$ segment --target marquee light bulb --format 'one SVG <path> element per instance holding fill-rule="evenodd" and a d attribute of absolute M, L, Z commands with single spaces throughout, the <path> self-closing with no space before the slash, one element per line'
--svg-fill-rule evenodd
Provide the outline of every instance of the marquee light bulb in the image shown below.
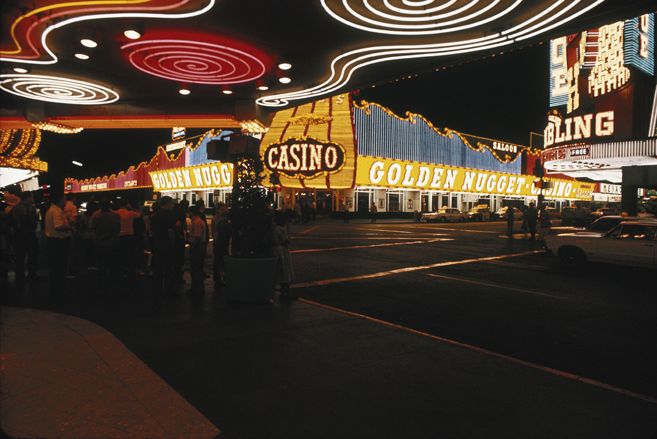
<path fill-rule="evenodd" d="M 130 29 L 124 31 L 124 36 L 128 38 L 128 39 L 135 40 L 141 38 L 141 33 L 138 32 L 138 31 Z"/>
<path fill-rule="evenodd" d="M 13 70 L 14 72 L 22 74 L 28 73 L 28 69 L 21 67 L 14 67 Z"/>
<path fill-rule="evenodd" d="M 230 90 L 223 90 L 222 93 L 228 95 L 232 94 L 233 92 Z"/>
<path fill-rule="evenodd" d="M 184 95 L 188 95 L 192 92 L 188 89 L 183 88 L 178 91 L 180 93 L 178 94 Z"/>
<path fill-rule="evenodd" d="M 261 91 L 265 91 L 269 89 L 269 87 L 265 85 L 260 85 L 262 86 L 258 86 L 257 89 Z"/>
<path fill-rule="evenodd" d="M 283 84 L 287 84 L 291 82 L 292 81 L 291 78 L 287 77 L 281 77 L 280 79 L 279 77 L 279 82 Z"/>
<path fill-rule="evenodd" d="M 290 63 L 284 62 L 285 63 L 280 63 L 278 66 L 279 69 L 284 70 L 288 70 L 292 68 L 292 65 Z"/>
<path fill-rule="evenodd" d="M 82 45 L 88 48 L 94 48 L 98 46 L 97 42 L 93 41 L 95 40 L 87 39 L 83 39 L 79 41 Z"/>
<path fill-rule="evenodd" d="M 76 52 L 75 57 L 81 60 L 88 60 L 90 57 L 88 55 L 81 53 L 77 53 Z"/>

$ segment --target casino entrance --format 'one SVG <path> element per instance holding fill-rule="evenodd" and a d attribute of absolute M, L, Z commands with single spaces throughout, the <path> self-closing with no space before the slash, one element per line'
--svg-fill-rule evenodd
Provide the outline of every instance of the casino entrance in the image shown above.
<path fill-rule="evenodd" d="M 284 188 L 278 195 L 278 201 L 277 205 L 279 209 L 286 210 L 291 210 L 295 211 L 307 208 L 311 210 L 314 208 L 317 215 L 325 216 L 336 210 L 335 202 L 336 196 L 335 191 L 330 190 L 298 189 Z"/>

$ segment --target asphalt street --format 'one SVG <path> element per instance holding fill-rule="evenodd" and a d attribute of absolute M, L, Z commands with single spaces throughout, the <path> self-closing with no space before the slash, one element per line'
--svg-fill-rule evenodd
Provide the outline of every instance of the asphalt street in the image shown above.
<path fill-rule="evenodd" d="M 247 306 L 227 302 L 223 294 L 212 291 L 212 279 L 208 277 L 204 297 L 184 295 L 190 279 L 174 297 L 152 297 L 147 275 L 131 282 L 120 280 L 118 290 L 102 295 L 94 271 L 82 272 L 68 282 L 70 301 L 54 304 L 49 301 L 46 271 L 36 281 L 1 292 L 3 306 L 42 309 L 85 319 L 107 330 L 221 431 L 221 438 L 534 438 L 650 438 L 657 432 L 657 294 L 655 271 L 608 265 L 587 265 L 576 269 L 566 268 L 543 250 L 540 242 L 532 242 L 520 234 L 508 239 L 504 222 L 441 224 L 382 221 L 372 224 L 363 220 L 345 222 L 323 219 L 315 223 L 291 226 L 291 250 L 296 277 L 293 289 L 300 300 Z M 205 272 L 212 272 L 208 258 Z"/>
<path fill-rule="evenodd" d="M 535 243 L 516 233 L 513 240 L 506 237 L 506 224 L 502 222 L 432 224 L 422 223 L 357 223 L 298 226 L 295 230 L 292 245 L 297 282 L 297 294 L 312 301 L 351 311 L 551 368 L 578 375 L 657 398 L 657 305 L 657 274 L 652 270 L 601 264 L 589 264 L 575 269 L 562 266 L 557 259 L 544 252 L 540 242 Z"/>

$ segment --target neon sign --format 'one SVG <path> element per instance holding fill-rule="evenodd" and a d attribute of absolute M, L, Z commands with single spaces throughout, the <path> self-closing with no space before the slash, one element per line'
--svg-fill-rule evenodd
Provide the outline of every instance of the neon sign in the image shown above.
<path fill-rule="evenodd" d="M 552 145 L 570 141 L 588 139 L 592 137 L 599 137 L 612 136 L 614 133 L 614 111 L 606 111 L 598 113 L 581 115 L 564 119 L 556 115 L 552 114 L 548 116 L 548 124 L 544 131 L 544 146 L 547 147 Z"/>
<path fill-rule="evenodd" d="M 272 172 L 280 172 L 292 177 L 298 176 L 311 177 L 324 173 L 328 174 L 337 172 L 342 169 L 345 162 L 345 149 L 336 143 L 328 142 L 321 142 L 311 138 L 305 139 L 290 138 L 286 142 L 271 144 L 264 151 L 265 166 Z"/>
<path fill-rule="evenodd" d="M 94 83 L 67 78 L 54 76 L 23 74 L 6 74 L 0 76 L 0 88 L 6 92 L 25 98 L 42 101 L 65 104 L 86 105 L 96 105 L 113 103 L 119 99 L 118 93 L 106 87 Z"/>

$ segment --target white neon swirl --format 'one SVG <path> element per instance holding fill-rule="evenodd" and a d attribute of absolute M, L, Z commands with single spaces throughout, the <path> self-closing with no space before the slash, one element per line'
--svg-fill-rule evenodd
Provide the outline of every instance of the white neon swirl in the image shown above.
<path fill-rule="evenodd" d="M 202 14 L 210 10 L 214 5 L 217 0 L 209 0 L 209 3 L 202 9 L 185 13 L 174 14 L 152 13 L 117 13 L 95 14 L 70 18 L 47 27 L 41 36 L 41 45 L 47 53 L 53 59 L 47 60 L 28 60 L 13 58 L 0 57 L 0 61 L 7 62 L 34 64 L 54 64 L 58 62 L 58 58 L 47 45 L 47 38 L 50 32 L 54 30 L 70 24 L 85 21 L 102 19 L 123 18 L 151 18 L 176 19 L 191 18 Z"/>
<path fill-rule="evenodd" d="M 400 8 L 391 4 L 389 0 L 383 0 L 384 5 L 390 10 L 404 14 L 423 14 L 436 12 L 447 8 L 453 5 L 458 0 L 452 0 L 448 1 L 441 5 L 436 7 L 425 9 L 416 9 L 418 10 Z M 421 7 L 425 6 L 434 2 L 434 0 L 428 0 L 417 2 L 410 2 L 406 0 L 401 1 L 406 5 L 410 7 Z"/>
<path fill-rule="evenodd" d="M 523 0 L 517 0 L 505 9 L 498 13 L 486 19 L 464 25 L 453 27 L 444 27 L 468 20 L 487 12 L 498 4 L 502 0 L 493 0 L 491 3 L 467 16 L 445 22 L 440 22 L 420 25 L 416 24 L 397 24 L 373 20 L 360 14 L 349 5 L 349 0 L 342 0 L 345 9 L 353 16 L 364 22 L 383 27 L 381 28 L 364 25 L 346 19 L 335 12 L 326 4 L 327 0 L 321 0 L 322 6 L 328 14 L 337 20 L 349 26 L 370 32 L 395 35 L 432 35 L 449 33 L 480 26 L 484 24 L 495 20 L 509 13 L 519 5 Z M 479 0 L 472 0 L 471 2 L 450 13 L 428 17 L 424 21 L 446 16 L 450 16 L 470 8 L 479 2 Z M 416 20 L 416 18 L 402 17 L 394 17 L 398 20 Z M 367 0 L 362 0 L 366 7 L 370 7 Z"/>
<path fill-rule="evenodd" d="M 406 17 L 389 14 L 380 11 L 371 5 L 368 0 L 362 0 L 365 7 L 373 13 L 384 18 L 401 21 L 434 21 L 443 18 L 451 17 L 469 9 L 479 3 L 479 0 L 471 0 L 470 3 L 446 13 L 422 17 Z M 394 27 L 392 24 L 369 19 L 361 14 L 353 13 L 353 8 L 349 7 L 348 0 L 343 0 L 346 9 L 354 15 L 355 17 L 372 24 L 380 25 L 384 27 Z M 500 2 L 500 0 L 494 0 L 488 7 L 475 12 L 474 16 L 480 15 Z M 435 27 L 439 27 L 450 23 L 433 23 L 428 26 Z M 462 21 L 468 20 L 472 16 L 462 17 Z M 413 28 L 416 26 L 405 26 L 402 28 Z"/>
<path fill-rule="evenodd" d="M 331 62 L 329 78 L 319 85 L 307 89 L 291 92 L 264 96 L 256 100 L 257 105 L 276 107 L 282 107 L 288 105 L 290 101 L 313 98 L 335 92 L 347 84 L 355 71 L 366 66 L 382 62 L 414 58 L 435 57 L 492 49 L 503 46 L 541 34 L 576 18 L 604 2 L 604 0 L 598 0 L 578 11 L 567 16 L 555 23 L 551 23 L 578 4 L 582 0 L 575 0 L 564 8 L 554 13 L 555 9 L 562 5 L 565 0 L 557 0 L 554 4 L 516 26 L 504 32 L 476 39 L 433 44 L 417 45 L 373 46 L 349 51 L 337 57 Z M 337 17 L 326 5 L 326 0 L 321 0 L 326 12 L 343 22 L 342 17 Z M 534 22 L 546 16 L 546 18 L 537 23 Z M 522 0 L 518 0 L 514 7 Z"/>
<path fill-rule="evenodd" d="M 42 101 L 64 104 L 87 105 L 97 105 L 113 103 L 119 99 L 119 95 L 114 91 L 98 84 L 72 79 L 52 76 L 25 74 L 6 74 L 0 76 L 0 88 L 6 92 L 25 98 Z"/>

